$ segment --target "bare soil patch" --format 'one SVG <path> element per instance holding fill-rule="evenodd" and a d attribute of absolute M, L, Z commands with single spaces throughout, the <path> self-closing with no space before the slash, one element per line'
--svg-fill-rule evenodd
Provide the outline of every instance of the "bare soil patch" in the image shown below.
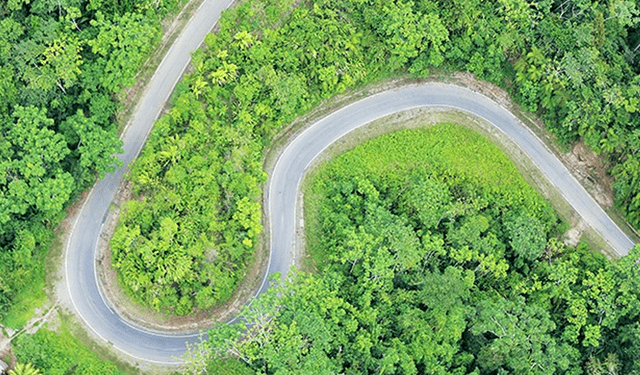
<path fill-rule="evenodd" d="M 16 358 L 11 348 L 11 340 L 5 336 L 1 329 L 0 332 L 0 360 L 1 360 L 8 364 L 10 369 L 16 365 Z"/>
<path fill-rule="evenodd" d="M 577 246 L 580 240 L 582 235 L 588 226 L 583 220 L 579 220 L 577 224 L 567 231 L 564 236 L 564 244 L 570 246 Z"/>
<path fill-rule="evenodd" d="M 608 208 L 613 207 L 613 199 L 614 195 L 612 186 L 614 178 L 607 174 L 608 164 L 603 157 L 597 155 L 586 145 L 581 141 L 574 144 L 570 152 L 561 155 L 564 164 L 571 167 L 572 172 L 587 189 L 601 206 Z"/>

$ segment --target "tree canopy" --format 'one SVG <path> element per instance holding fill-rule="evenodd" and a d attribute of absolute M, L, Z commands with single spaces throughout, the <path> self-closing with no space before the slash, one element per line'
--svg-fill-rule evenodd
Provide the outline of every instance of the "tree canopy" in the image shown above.
<path fill-rule="evenodd" d="M 259 242 L 263 151 L 287 124 L 325 99 L 350 88 L 401 75 L 424 79 L 434 72 L 465 71 L 504 87 L 523 108 L 540 116 L 561 144 L 582 140 L 610 165 L 616 204 L 634 227 L 640 225 L 639 101 L 640 85 L 640 22 L 638 4 L 632 1 L 420 0 L 247 0 L 221 16 L 219 33 L 207 36 L 205 47 L 193 55 L 193 70 L 178 87 L 170 113 L 158 122 L 130 175 L 138 198 L 128 204 L 112 241 L 114 263 L 126 288 L 145 304 L 182 315 L 227 299 L 241 278 Z M 346 343 L 327 356 L 319 350 L 334 338 L 324 337 L 317 347 L 308 344 L 306 331 L 298 342 L 281 340 L 280 345 L 301 345 L 320 361 L 297 364 L 331 372 L 335 353 L 357 371 L 416 372 L 437 361 L 449 370 L 477 368 L 481 372 L 519 371 L 527 363 L 533 370 L 566 368 L 567 359 L 577 359 L 595 373 L 613 363 L 635 366 L 638 336 L 634 263 L 637 250 L 613 265 L 581 248 L 566 249 L 550 235 L 556 219 L 540 207 L 502 213 L 498 207 L 516 203 L 492 190 L 482 190 L 472 199 L 457 199 L 480 185 L 461 192 L 449 186 L 467 186 L 450 174 L 444 180 L 415 171 L 409 194 L 396 196 L 406 213 L 390 211 L 384 202 L 389 193 L 380 182 L 363 177 L 344 184 L 349 211 L 334 218 L 346 223 L 353 218 L 360 220 L 352 229 L 340 228 L 340 249 L 330 259 L 348 269 L 348 277 L 367 282 L 350 290 L 357 302 L 344 298 L 367 330 L 359 332 L 352 321 L 344 326 L 344 335 L 355 335 L 357 345 L 346 355 Z M 114 127 L 117 91 L 130 84 L 159 35 L 159 20 L 178 0 L 10 0 L 0 4 L 0 298 L 0 315 L 4 315 L 36 267 L 68 202 L 113 165 L 120 146 Z M 461 333 L 468 344 L 459 355 L 404 346 L 415 335 L 444 340 L 414 327 L 388 334 L 389 344 L 375 346 L 386 328 L 369 309 L 375 303 L 406 319 L 399 326 L 429 311 L 427 302 L 406 313 L 387 305 L 418 289 L 425 280 L 405 280 L 396 296 L 396 272 L 412 276 L 432 258 L 443 259 L 447 250 L 447 267 L 435 266 L 420 276 L 469 288 L 448 302 L 454 329 L 464 314 L 456 306 L 467 305 L 477 286 L 489 286 L 492 280 L 506 280 L 513 287 L 487 296 L 475 311 L 477 323 Z M 324 285 L 329 299 L 346 274 Z M 371 286 L 387 287 L 386 292 L 357 295 Z M 321 314 L 343 314 L 321 309 L 307 320 L 314 323 Z M 446 227 L 446 237 L 428 228 Z M 524 301 L 504 293 L 524 292 Z M 545 358 L 534 357 L 537 348 L 544 348 Z M 538 275 L 534 281 L 518 275 Z M 512 356 L 520 361 L 501 361 Z"/>
<path fill-rule="evenodd" d="M 322 166 L 305 193 L 306 231 L 309 250 L 318 262 L 318 272 L 310 274 L 298 272 L 242 310 L 238 325 L 221 324 L 209 332 L 210 340 L 193 349 L 219 359 L 207 362 L 207 370 L 214 373 L 229 365 L 219 358 L 237 361 L 236 365 L 257 374 L 503 374 L 507 373 L 572 374 L 632 373 L 640 371 L 640 358 L 634 340 L 637 329 L 638 289 L 633 288 L 639 248 L 633 248 L 629 256 L 613 263 L 584 246 L 566 247 L 555 237 L 560 223 L 547 202 L 526 183 L 501 151 L 481 136 L 459 126 L 442 124 L 430 128 L 397 132 L 369 141 Z M 527 251 L 521 250 L 524 227 L 529 229 Z M 472 156 L 460 162 L 459 154 Z"/>
<path fill-rule="evenodd" d="M 52 232 L 63 216 L 65 208 L 98 177 L 112 170 L 117 163 L 115 155 L 121 152 L 121 143 L 116 132 L 115 114 L 120 105 L 115 98 L 121 89 L 132 84 L 148 53 L 158 41 L 162 18 L 178 4 L 178 0 L 147 1 L 73 0 L 10 0 L 0 3 L 0 276 L 0 320 L 4 317 L 25 285 L 36 273 L 53 236 Z"/>
<path fill-rule="evenodd" d="M 615 0 L 603 3 L 587 2 L 520 1 L 350 0 L 304 2 L 265 0 L 251 0 L 221 15 L 219 32 L 207 36 L 204 47 L 193 55 L 194 72 L 186 77 L 174 96 L 172 111 L 159 122 L 130 176 L 137 194 L 145 199 L 130 204 L 131 215 L 125 214 L 112 244 L 122 281 L 135 298 L 158 309 L 168 309 L 181 315 L 225 300 L 242 277 L 259 240 L 261 187 L 265 179 L 261 167 L 262 154 L 277 133 L 297 116 L 308 111 L 323 100 L 352 87 L 403 74 L 421 79 L 443 69 L 468 71 L 506 88 L 523 108 L 539 115 L 562 144 L 581 139 L 611 164 L 617 204 L 635 226 L 635 182 L 633 143 L 635 128 L 638 124 L 638 59 L 634 56 L 639 12 L 634 2 Z M 524 259 L 533 259 L 543 251 L 542 242 L 536 239 L 548 223 L 513 212 L 507 227 L 513 249 Z M 163 223 L 170 219 L 177 225 L 179 246 L 162 247 Z M 483 219 L 478 216 L 461 229 L 461 239 L 466 231 L 478 231 Z M 177 263 L 177 275 L 164 275 L 162 263 Z M 491 246 L 488 238 L 476 247 Z M 199 188 L 211 193 L 200 196 Z M 203 275 L 193 279 L 191 271 Z"/>

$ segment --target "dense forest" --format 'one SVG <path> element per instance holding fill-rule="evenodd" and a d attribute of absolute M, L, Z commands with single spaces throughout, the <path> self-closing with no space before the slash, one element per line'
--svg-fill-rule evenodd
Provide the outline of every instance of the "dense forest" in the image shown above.
<path fill-rule="evenodd" d="M 242 325 L 221 325 L 210 331 L 210 340 L 193 351 L 192 373 L 298 374 L 640 374 L 640 293 L 638 286 L 637 247 L 630 256 L 613 262 L 583 246 L 566 247 L 556 237 L 563 227 L 548 203 L 525 181 L 500 149 L 471 130 L 443 123 L 429 128 L 392 133 L 368 142 L 322 166 L 305 192 L 306 231 L 309 251 L 318 262 L 318 273 L 295 273 L 284 284 L 262 296 L 240 314 Z M 230 359 L 225 362 L 204 359 L 208 354 Z"/>
<path fill-rule="evenodd" d="M 112 242 L 114 264 L 126 289 L 142 303 L 181 315 L 228 299 L 257 247 L 261 224 L 262 156 L 274 136 L 297 116 L 343 90 L 397 76 L 428 77 L 435 72 L 467 71 L 507 89 L 521 107 L 539 116 L 561 144 L 582 140 L 611 164 L 616 204 L 635 227 L 640 226 L 640 4 L 631 0 L 447 0 L 246 0 L 221 16 L 219 33 L 208 35 L 204 47 L 193 56 L 193 71 L 177 89 L 170 113 L 158 122 L 130 175 L 138 198 L 128 204 Z M 304 370 L 398 373 L 476 371 L 484 373 L 522 372 L 525 363 L 531 372 L 603 372 L 611 365 L 627 372 L 637 371 L 638 348 L 636 251 L 614 264 L 582 247 L 566 249 L 553 238 L 557 218 L 539 198 L 510 203 L 510 195 L 484 187 L 472 174 L 459 181 L 436 167 L 412 171 L 415 198 L 394 191 L 394 179 L 373 175 L 354 180 L 346 174 L 338 198 L 360 206 L 323 212 L 353 229 L 325 236 L 331 243 L 315 245 L 327 256 L 326 277 L 305 275 L 262 298 L 247 315 L 256 335 L 230 349 L 259 372 L 298 373 Z M 117 162 L 112 155 L 120 149 L 114 122 L 118 91 L 129 85 L 159 36 L 160 20 L 179 0 L 11 0 L 0 3 L 0 253 L 0 316 L 4 316 L 21 289 L 43 265 L 42 257 L 69 201 Z M 434 212 L 421 212 L 411 199 L 430 199 L 455 211 L 434 223 Z M 374 224 L 381 219 L 400 232 L 406 254 L 393 251 L 388 233 Z M 379 263 L 356 258 L 353 246 L 382 255 Z M 214 342 L 225 342 L 234 332 L 212 331 Z M 435 344 L 430 346 L 411 345 L 419 340 Z M 381 293 L 368 293 L 374 285 Z M 413 320 L 429 323 L 411 326 Z"/>
<path fill-rule="evenodd" d="M 250 0 L 223 14 L 218 33 L 207 36 L 204 47 L 193 56 L 193 70 L 176 92 L 171 113 L 160 120 L 130 176 L 139 199 L 132 201 L 113 239 L 114 263 L 126 288 L 137 299 L 156 308 L 180 314 L 211 306 L 227 298 L 244 274 L 256 246 L 261 227 L 261 187 L 265 179 L 261 164 L 263 152 L 275 134 L 299 115 L 344 89 L 396 76 L 427 77 L 435 72 L 466 70 L 506 88 L 523 108 L 540 116 L 560 143 L 567 144 L 582 139 L 611 165 L 610 172 L 615 178 L 615 202 L 634 226 L 640 225 L 640 164 L 636 155 L 640 142 L 638 107 L 640 100 L 640 34 L 637 4 L 632 1 L 612 0 L 607 2 L 577 1 L 472 0 L 438 1 L 325 0 L 303 1 Z"/>
<path fill-rule="evenodd" d="M 7 0 L 0 3 L 0 320 L 4 317 L 26 284 L 43 274 L 43 257 L 51 242 L 54 229 L 64 215 L 64 209 L 99 176 L 111 170 L 116 161 L 114 155 L 122 150 L 116 129 L 115 115 L 120 105 L 117 100 L 118 92 L 135 82 L 135 77 L 152 49 L 159 41 L 162 20 L 168 12 L 176 8 L 180 0 Z"/>

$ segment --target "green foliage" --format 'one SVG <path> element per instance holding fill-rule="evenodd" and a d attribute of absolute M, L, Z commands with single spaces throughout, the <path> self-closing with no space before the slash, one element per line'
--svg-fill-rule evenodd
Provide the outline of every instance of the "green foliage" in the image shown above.
<path fill-rule="evenodd" d="M 300 8 L 287 15 L 289 5 L 279 2 L 266 2 L 257 4 L 243 4 L 220 19 L 221 30 L 218 35 L 209 35 L 205 42 L 208 48 L 195 54 L 193 64 L 197 71 L 186 79 L 191 88 L 175 97 L 171 113 L 159 121 L 140 157 L 132 167 L 130 177 L 137 193 L 146 196 L 142 201 L 129 203 L 111 243 L 114 263 L 122 282 L 135 298 L 157 309 L 168 309 L 177 314 L 187 314 L 196 309 L 205 309 L 228 298 L 244 275 L 246 267 L 257 245 L 257 236 L 261 233 L 260 186 L 266 179 L 261 162 L 263 148 L 281 127 L 320 100 L 343 90 L 364 75 L 364 65 L 359 56 L 360 37 L 351 25 L 340 22 L 338 15 L 326 7 L 310 9 Z M 290 16 L 289 22 L 274 30 L 271 26 Z M 174 223 L 176 231 L 167 231 L 168 219 Z"/>
<path fill-rule="evenodd" d="M 111 363 L 101 359 L 94 353 L 77 341 L 63 325 L 59 333 L 45 329 L 40 329 L 34 335 L 24 334 L 14 340 L 13 350 L 16 355 L 18 362 L 30 363 L 43 375 L 65 374 L 92 375 L 118 375 L 122 373 Z"/>
<path fill-rule="evenodd" d="M 0 273 L 0 317 L 3 321 L 14 302 L 23 306 L 34 294 L 23 289 L 29 285 L 43 283 L 43 256 L 50 244 L 53 229 L 57 226 L 71 200 L 95 181 L 96 177 L 111 171 L 118 162 L 114 155 L 122 150 L 113 122 L 118 104 L 113 100 L 118 90 L 133 83 L 135 76 L 157 40 L 161 18 L 177 6 L 178 0 L 149 1 L 75 0 L 50 1 L 46 0 L 12 0 L 0 3 Z M 11 312 L 11 325 L 23 319 L 20 312 Z M 27 293 L 20 303 L 19 293 Z M 32 281 L 37 277 L 41 278 L 39 282 Z"/>
<path fill-rule="evenodd" d="M 495 301 L 490 298 L 481 300 L 477 306 L 476 316 L 471 331 L 484 344 L 480 349 L 476 360 L 482 373 L 492 373 L 496 371 L 539 374 L 566 373 L 576 373 L 575 363 L 579 352 L 567 344 L 561 344 L 558 339 L 552 336 L 553 332 L 556 327 L 549 313 L 542 306 L 534 304 L 526 304 L 524 297 L 519 296 L 510 300 L 499 297 Z"/>
<path fill-rule="evenodd" d="M 529 261 L 532 261 L 540 257 L 545 249 L 547 241 L 545 237 L 544 227 L 540 221 L 534 217 L 523 215 L 519 215 L 511 221 L 505 222 L 505 226 L 510 240 L 509 244 L 517 256 Z"/>
<path fill-rule="evenodd" d="M 254 375 L 255 373 L 252 369 L 245 364 L 235 359 L 221 360 L 215 359 L 217 360 L 210 361 L 206 369 L 206 373 L 211 374 L 217 374 L 240 375 Z"/>
<path fill-rule="evenodd" d="M 39 375 L 43 374 L 30 363 L 18 363 L 15 368 L 15 369 L 9 371 L 9 375 Z"/>
<path fill-rule="evenodd" d="M 69 198 L 73 188 L 73 177 L 63 169 L 61 162 L 70 152 L 62 136 L 49 129 L 54 121 L 46 117 L 45 110 L 32 107 L 25 108 L 17 106 L 13 114 L 16 121 L 5 128 L 5 141 L 14 145 L 7 149 L 5 167 L 5 177 L 2 182 L 7 187 L 2 216 L 0 223 L 4 228 L 12 217 L 25 215 L 29 210 L 46 218 L 50 218 L 61 212 L 64 204 Z"/>
<path fill-rule="evenodd" d="M 134 78 L 142 63 L 146 60 L 149 49 L 158 35 L 159 29 L 154 23 L 155 19 L 150 19 L 141 13 L 125 13 L 120 16 L 115 16 L 112 20 L 106 18 L 102 11 L 98 10 L 95 15 L 95 20 L 91 20 L 91 25 L 99 31 L 96 37 L 87 42 L 92 52 L 100 57 L 96 59 L 96 64 L 101 71 L 100 82 L 107 90 L 117 91 L 134 83 Z"/>
<path fill-rule="evenodd" d="M 196 351 L 212 364 L 229 363 L 263 374 L 380 374 L 495 374 L 512 373 L 573 374 L 632 373 L 638 370 L 639 304 L 637 283 L 638 247 L 615 264 L 583 245 L 568 249 L 550 235 L 558 221 L 549 206 L 523 179 L 499 149 L 469 130 L 444 123 L 422 130 L 400 131 L 369 141 L 321 167 L 306 194 L 307 242 L 322 261 L 316 276 L 297 272 L 283 284 L 269 290 L 241 312 L 238 325 L 221 324 L 209 332 L 209 340 L 199 345 Z M 460 153 L 474 157 L 459 160 Z M 486 173 L 501 177 L 492 180 Z"/>
<path fill-rule="evenodd" d="M 185 87 L 177 94 L 170 114 L 159 122 L 146 148 L 130 175 L 136 190 L 145 200 L 128 208 L 137 212 L 122 219 L 114 245 L 122 281 L 137 299 L 157 308 L 183 313 L 213 305 L 225 299 L 242 277 L 260 231 L 259 200 L 262 181 L 261 155 L 273 135 L 297 115 L 308 110 L 322 100 L 355 85 L 407 71 L 416 76 L 425 76 L 439 66 L 470 71 L 483 78 L 508 87 L 525 108 L 539 113 L 562 142 L 582 137 L 595 150 L 622 162 L 614 166 L 616 200 L 633 222 L 639 211 L 633 208 L 638 187 L 634 165 L 636 144 L 632 129 L 637 122 L 639 79 L 616 47 L 631 28 L 636 27 L 638 10 L 631 2 L 580 3 L 578 13 L 569 4 L 531 3 L 522 0 L 478 1 L 404 1 L 318 0 L 292 8 L 293 1 L 252 0 L 222 14 L 219 33 L 207 36 L 204 48 L 193 55 L 194 72 L 185 78 Z M 547 242 L 545 235 L 554 224 L 548 209 L 534 201 L 525 202 L 526 210 L 501 217 L 506 226 L 499 232 L 485 225 L 486 214 L 457 219 L 469 210 L 499 210 L 529 197 L 514 187 L 511 193 L 498 197 L 489 183 L 478 197 L 459 202 L 457 192 L 452 192 L 453 205 L 413 184 L 414 191 L 435 204 L 433 211 L 418 203 L 411 210 L 429 223 L 453 225 L 454 232 L 445 244 L 457 246 L 455 256 L 458 262 L 469 262 L 493 277 L 504 277 L 507 270 L 503 257 L 513 258 L 517 268 L 542 256 Z M 476 171 L 467 171 L 458 155 L 442 155 L 478 182 L 504 180 L 495 170 L 478 166 Z M 179 244 L 165 251 L 160 242 L 163 219 L 170 216 L 182 233 Z M 104 23 L 104 37 L 92 42 L 93 51 L 106 59 L 116 23 L 107 18 L 96 21 Z M 168 277 L 160 270 L 167 261 L 176 261 L 180 269 Z M 150 39 L 142 23 L 129 28 Z M 380 217 L 395 228 L 402 228 L 404 223 Z M 487 199 L 497 199 L 499 206 L 485 207 Z M 200 277 L 181 276 L 187 271 L 200 273 Z M 155 254 L 143 262 L 143 252 Z M 212 192 L 206 196 L 198 194 L 199 189 Z M 139 52 L 131 46 L 132 60 Z M 411 205 L 411 198 L 404 198 L 403 204 Z M 441 181 L 418 179 L 429 184 Z M 453 180 L 450 171 L 442 172 Z"/>
<path fill-rule="evenodd" d="M 19 274 L 20 282 L 14 284 L 16 289 L 19 288 L 20 294 L 19 298 L 13 301 L 10 309 L 4 318 L 3 325 L 8 328 L 17 329 L 24 326 L 33 316 L 34 306 L 41 306 L 45 303 L 47 299 L 45 283 L 46 276 L 45 263 L 43 258 L 45 254 L 41 252 L 36 252 L 36 255 L 31 257 L 28 262 L 22 262 L 20 268 L 16 267 L 15 272 Z M 7 259 L 7 264 L 11 263 L 11 259 Z M 0 284 L 4 281 L 0 276 Z M 14 281 L 7 277 L 8 281 Z M 23 255 L 28 255 L 24 252 Z"/>
<path fill-rule="evenodd" d="M 262 231 L 258 184 L 264 182 L 265 176 L 257 159 L 247 165 L 243 159 L 247 154 L 258 158 L 257 144 L 249 140 L 228 145 L 228 139 L 219 136 L 230 130 L 217 123 L 207 127 L 203 124 L 204 114 L 192 93 L 179 98 L 170 115 L 158 123 L 139 159 L 131 169 L 135 191 L 146 194 L 156 189 L 143 200 L 129 202 L 120 219 L 120 224 L 112 239 L 113 264 L 120 272 L 122 283 L 141 301 L 157 309 L 171 308 L 174 313 L 184 315 L 196 309 L 206 309 L 228 298 L 241 278 L 255 246 L 257 235 Z M 174 134 L 176 127 L 184 127 L 187 123 L 189 127 L 181 137 Z"/>
<path fill-rule="evenodd" d="M 290 9 L 294 1 L 250 0 L 221 16 L 219 34 L 207 36 L 206 48 L 193 55 L 194 70 L 177 96 L 170 114 L 159 121 L 130 176 L 140 199 L 129 203 L 112 243 L 115 264 L 125 285 L 143 302 L 181 314 L 224 300 L 241 277 L 260 231 L 261 154 L 273 135 L 299 114 L 346 88 L 407 71 L 420 78 L 439 66 L 468 71 L 507 88 L 525 109 L 538 113 L 562 143 L 581 139 L 612 162 L 617 203 L 635 226 L 640 222 L 640 179 L 638 117 L 638 8 L 632 1 L 440 1 L 318 0 Z M 308 243 L 323 262 L 320 277 L 304 275 L 265 295 L 242 313 L 247 326 L 224 326 L 211 332 L 211 342 L 202 349 L 237 358 L 260 373 L 582 373 L 602 373 L 621 364 L 626 372 L 638 371 L 638 308 L 635 283 L 637 259 L 613 265 L 581 245 L 569 249 L 551 235 L 558 222 L 550 207 L 521 180 L 507 159 L 476 136 L 449 126 L 438 126 L 429 137 L 399 132 L 336 161 L 316 185 L 319 206 L 311 209 L 312 226 Z M 24 45 L 23 56 L 36 53 Z M 103 21 L 109 32 L 113 20 Z M 246 329 L 244 341 L 235 340 Z M 132 59 L 140 55 L 133 45 Z"/>

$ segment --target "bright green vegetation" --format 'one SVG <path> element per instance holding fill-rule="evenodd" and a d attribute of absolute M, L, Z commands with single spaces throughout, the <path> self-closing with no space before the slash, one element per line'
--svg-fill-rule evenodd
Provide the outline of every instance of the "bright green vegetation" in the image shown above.
<path fill-rule="evenodd" d="M 470 130 L 453 125 L 441 124 L 426 128 L 392 133 L 368 142 L 320 167 L 304 196 L 308 244 L 319 263 L 318 274 L 297 273 L 290 281 L 263 295 L 241 313 L 247 324 L 221 325 L 210 331 L 210 341 L 194 351 L 238 358 L 238 366 L 262 374 L 605 374 L 604 369 L 613 369 L 615 374 L 640 372 L 640 306 L 636 247 L 630 256 L 613 263 L 584 247 L 567 248 L 554 236 L 559 222 L 549 204 L 519 175 L 515 167 L 497 147 Z M 215 373 L 222 362 L 210 362 L 208 371 Z"/>
<path fill-rule="evenodd" d="M 42 373 L 30 363 L 17 363 L 14 369 L 9 371 L 9 375 L 41 375 Z"/>
<path fill-rule="evenodd" d="M 329 45 L 317 46 L 328 80 L 322 85 L 306 86 L 311 78 L 303 74 L 318 74 L 292 55 L 285 45 L 294 38 L 302 45 L 311 33 L 329 37 L 341 23 L 331 19 L 315 24 L 314 29 L 301 34 L 302 23 L 293 22 L 273 32 L 270 27 L 281 22 L 294 1 L 269 1 L 264 3 L 246 3 L 222 16 L 220 34 L 207 36 L 205 50 L 196 54 L 193 61 L 196 71 L 178 91 L 171 112 L 157 123 L 140 157 L 130 169 L 134 190 L 142 198 L 128 202 L 112 240 L 113 262 L 126 289 L 138 300 L 150 306 L 177 314 L 187 314 L 196 309 L 205 309 L 228 298 L 242 278 L 257 245 L 257 237 L 261 230 L 261 184 L 267 179 L 262 167 L 262 150 L 276 132 L 300 113 L 311 108 L 311 104 L 338 91 L 360 74 L 362 67 L 339 66 L 358 54 L 351 50 Z M 232 26 L 241 21 L 244 31 L 231 34 Z M 338 77 L 336 68 L 342 71 Z"/>
<path fill-rule="evenodd" d="M 171 113 L 161 120 L 130 176 L 139 200 L 130 204 L 113 240 L 114 264 L 125 287 L 140 302 L 181 315 L 224 301 L 241 279 L 255 249 L 260 228 L 260 200 L 263 181 L 262 156 L 273 136 L 300 114 L 344 89 L 399 75 L 426 77 L 441 69 L 469 71 L 508 89 L 524 108 L 540 116 L 562 144 L 581 139 L 610 162 L 615 179 L 616 202 L 632 223 L 637 225 L 640 166 L 637 161 L 640 90 L 640 34 L 637 5 L 632 1 L 551 1 L 497 0 L 493 1 L 317 0 L 294 5 L 292 0 L 249 0 L 222 15 L 219 34 L 207 36 L 205 47 L 193 56 L 194 72 L 186 78 L 176 94 Z"/>
<path fill-rule="evenodd" d="M 34 335 L 23 334 L 13 341 L 13 350 L 16 355 L 18 362 L 31 364 L 44 375 L 65 374 L 88 375 L 118 375 L 122 374 L 113 363 L 100 358 L 93 352 L 77 340 L 71 333 L 65 325 L 64 325 L 55 332 L 48 329 L 40 329 Z"/>
<path fill-rule="evenodd" d="M 64 216 L 64 211 L 80 193 L 92 184 L 96 178 L 111 170 L 116 161 L 112 156 L 122 148 L 117 134 L 116 114 L 123 107 L 117 100 L 121 90 L 135 83 L 136 75 L 159 41 L 162 21 L 169 13 L 179 9 L 182 0 L 0 0 L 0 323 L 6 327 L 16 328 L 24 325 L 33 314 L 34 308 L 42 305 L 46 298 L 45 276 L 48 271 L 44 261 L 54 238 L 53 230 Z M 32 363 L 44 374 L 119 374 L 112 364 L 97 358 L 86 346 L 74 339 L 64 327 L 60 334 L 43 329 L 33 336 L 24 334 L 12 342 L 19 362 Z"/>
<path fill-rule="evenodd" d="M 46 289 L 46 278 L 45 261 L 46 253 L 44 251 L 36 255 L 38 256 L 32 260 L 34 265 L 31 271 L 29 279 L 23 280 L 22 289 L 19 296 L 14 301 L 4 318 L 2 322 L 3 326 L 12 328 L 23 327 L 33 316 L 34 308 L 42 306 L 47 301 Z"/>
<path fill-rule="evenodd" d="M 243 275 L 260 233 L 261 158 L 272 137 L 296 116 L 346 88 L 398 75 L 426 77 L 437 69 L 469 71 L 508 89 L 524 108 L 540 116 L 563 144 L 581 139 L 611 163 L 617 204 L 636 227 L 640 224 L 639 148 L 640 36 L 637 1 L 545 0 L 528 2 L 523 0 L 322 0 L 299 2 L 291 0 L 248 0 L 222 17 L 220 34 L 207 37 L 207 47 L 194 56 L 194 71 L 178 89 L 171 113 L 159 122 L 131 175 L 140 202 L 131 203 L 114 238 L 114 262 L 127 289 L 145 304 L 183 314 L 225 300 Z M 357 342 L 346 359 L 346 347 L 321 341 L 305 352 L 322 360 L 322 351 L 345 362 L 308 362 L 325 371 L 347 362 L 362 365 L 354 371 L 393 372 L 396 357 L 405 359 L 411 335 L 454 346 L 464 341 L 461 352 L 484 358 L 508 358 L 501 350 L 527 347 L 518 335 L 537 326 L 531 353 L 546 352 L 550 368 L 562 369 L 566 357 L 595 370 L 615 357 L 630 371 L 634 370 L 637 336 L 635 252 L 613 265 L 582 249 L 552 248 L 547 230 L 554 225 L 534 210 L 527 215 L 505 218 L 478 205 L 476 217 L 442 220 L 480 238 L 475 244 L 440 231 L 444 247 L 455 250 L 420 260 L 427 276 L 389 287 L 388 272 L 369 283 L 386 282 L 373 306 L 338 295 L 340 286 L 353 295 L 365 290 L 350 272 L 332 281 L 301 276 L 300 283 L 283 287 L 284 299 L 295 293 L 277 323 L 308 318 L 297 326 L 322 333 L 337 325 L 343 337 L 324 336 L 333 343 Z M 115 162 L 110 156 L 120 147 L 113 122 L 118 90 L 132 83 L 135 73 L 158 37 L 160 18 L 176 5 L 176 0 L 12 0 L 0 2 L 0 308 L 3 319 L 18 297 L 35 277 L 42 274 L 43 255 L 66 204 Z M 460 327 L 459 301 L 474 307 L 481 286 L 503 293 L 476 313 L 478 324 L 462 332 L 443 332 L 446 323 L 428 333 L 409 325 L 412 319 L 398 320 L 406 312 L 389 308 L 387 298 L 402 307 L 402 295 L 423 294 L 418 310 L 450 309 L 453 327 Z M 481 365 L 466 354 L 450 360 L 450 350 L 420 353 L 416 345 L 414 362 L 438 357 L 448 367 L 514 368 L 518 363 Z M 424 285 L 454 285 L 449 301 L 436 306 Z M 376 212 L 396 227 L 414 225 L 397 210 L 385 215 L 381 201 Z M 273 333 L 271 344 L 298 344 L 269 325 L 255 324 L 255 329 Z M 417 273 L 411 259 L 393 268 L 394 279 Z M 540 262 L 536 248 L 524 246 L 545 237 L 548 262 Z M 386 315 L 394 325 L 377 326 L 376 304 L 396 314 Z M 254 368 L 262 366 L 258 359 L 257 344 L 246 358 Z M 416 190 L 442 200 L 429 185 L 435 178 Z M 507 260 L 488 256 L 485 249 L 503 250 Z M 329 247 L 311 242 L 318 253 L 329 257 Z M 431 312 L 423 319 L 448 323 L 441 315 Z M 382 182 L 367 180 L 379 194 L 384 192 Z M 259 302 L 269 306 L 280 302 L 272 295 Z M 491 328 L 484 311 L 502 324 Z M 309 324 L 325 316 L 333 317 L 328 324 Z M 558 292 L 552 298 L 541 294 L 544 288 Z M 359 265 L 344 254 L 345 267 Z M 523 292 L 524 299 L 510 299 L 513 291 Z M 431 264 L 428 259 L 440 259 L 447 268 Z M 494 290 L 491 279 L 507 280 Z M 490 234 L 514 238 L 497 242 Z M 515 334 L 492 337 L 503 329 Z M 366 236 L 354 243 L 372 245 Z M 370 343 L 389 338 L 387 346 Z M 309 307 L 305 314 L 295 303 Z M 535 228 L 518 234 L 517 228 Z"/>
<path fill-rule="evenodd" d="M 511 162 L 500 149 L 475 133 L 459 126 L 444 124 L 415 131 L 401 131 L 370 141 L 338 158 L 316 175 L 310 191 L 306 192 L 305 210 L 309 252 L 322 268 L 322 261 L 347 261 L 333 258 L 338 243 L 346 243 L 368 235 L 357 232 L 342 232 L 345 227 L 376 227 L 405 238 L 399 240 L 413 246 L 398 248 L 396 256 L 411 256 L 412 253 L 423 253 L 425 249 L 421 247 L 438 241 L 428 233 L 441 226 L 448 226 L 460 215 L 469 216 L 465 229 L 456 234 L 455 248 L 460 248 L 460 261 L 476 260 L 485 271 L 501 276 L 508 269 L 504 257 L 518 255 L 527 259 L 537 259 L 546 243 L 548 233 L 556 228 L 558 221 L 550 205 L 525 182 Z M 506 226 L 485 244 L 472 244 L 471 236 L 486 233 L 491 222 L 500 220 Z M 369 194 L 377 195 L 387 210 L 393 206 L 393 217 L 366 202 Z M 496 243 L 506 243 L 509 239 L 507 232 L 517 235 L 518 245 L 512 254 Z M 415 238 L 404 229 L 408 225 L 419 235 Z M 358 244 L 359 249 L 367 250 L 375 244 Z M 489 255 L 477 249 L 487 247 L 494 248 Z M 342 191 L 355 193 L 348 197 L 340 197 Z M 358 194 L 364 195 L 364 200 L 354 200 Z M 365 221 L 362 216 L 365 211 L 370 215 Z M 340 231 L 343 235 L 334 235 L 333 231 Z M 327 241 L 327 236 L 333 237 L 332 241 Z M 361 258 L 355 256 L 353 263 Z"/>
<path fill-rule="evenodd" d="M 41 300 L 44 281 L 44 258 L 53 238 L 53 230 L 64 215 L 64 209 L 99 176 L 112 169 L 116 161 L 112 156 L 122 148 L 116 132 L 115 115 L 119 105 L 114 99 L 119 91 L 135 82 L 135 76 L 151 50 L 159 40 L 162 18 L 177 6 L 180 0 L 145 1 L 119 0 L 10 0 L 0 2 L 0 321 L 4 321 L 13 304 L 19 303 L 24 311 L 31 300 Z M 24 324 L 23 311 L 12 312 L 7 325 Z"/>

